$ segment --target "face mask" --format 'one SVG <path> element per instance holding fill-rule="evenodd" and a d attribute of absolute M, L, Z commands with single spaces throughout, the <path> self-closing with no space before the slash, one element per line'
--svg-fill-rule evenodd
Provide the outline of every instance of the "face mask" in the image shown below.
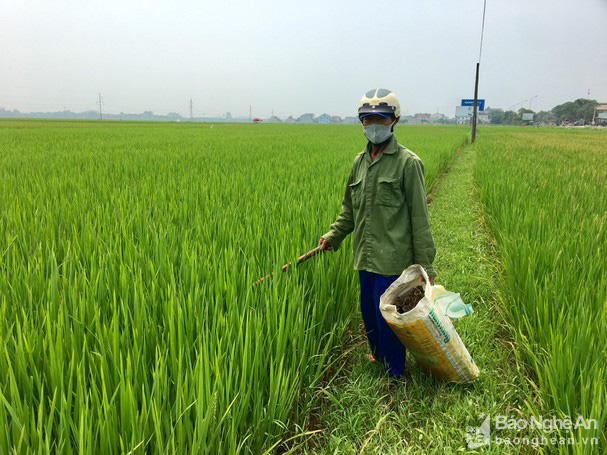
<path fill-rule="evenodd" d="M 371 124 L 373 125 L 363 126 L 363 130 L 364 134 L 369 141 L 374 144 L 378 144 L 382 143 L 388 139 L 392 136 L 392 124 L 388 125 L 378 124 Z"/>

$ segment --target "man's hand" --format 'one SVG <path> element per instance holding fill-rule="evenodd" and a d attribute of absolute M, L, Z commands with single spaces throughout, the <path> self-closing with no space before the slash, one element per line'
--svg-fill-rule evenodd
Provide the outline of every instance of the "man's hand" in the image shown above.
<path fill-rule="evenodd" d="M 323 251 L 333 251 L 333 249 L 329 244 L 324 238 L 320 238 L 319 243 L 319 245 Z"/>

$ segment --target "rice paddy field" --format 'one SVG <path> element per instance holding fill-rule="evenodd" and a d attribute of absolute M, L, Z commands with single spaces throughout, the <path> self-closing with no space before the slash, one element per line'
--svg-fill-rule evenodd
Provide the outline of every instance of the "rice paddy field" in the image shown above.
<path fill-rule="evenodd" d="M 310 402 L 311 392 L 328 366 L 358 299 L 350 253 L 323 258 L 254 288 L 255 280 L 313 247 L 337 213 L 354 154 L 365 145 L 353 128 L 301 126 L 124 124 L 101 123 L 3 122 L 0 129 L 0 315 L 0 452 L 126 453 L 138 449 L 147 452 L 260 453 L 271 448 L 285 432 L 293 432 Z M 426 162 L 428 186 L 465 138 L 463 129 L 444 128 L 440 134 L 413 128 L 406 137 Z"/>
<path fill-rule="evenodd" d="M 503 308 L 515 339 L 515 346 L 530 366 L 547 408 L 562 416 L 582 416 L 597 420 L 596 428 L 588 429 L 580 427 L 573 431 L 574 438 L 595 437 L 602 439 L 602 450 L 607 450 L 605 431 L 607 425 L 607 260 L 605 256 L 607 242 L 607 132 L 595 130 L 532 130 L 506 128 L 486 130 L 478 142 L 476 176 L 489 224 L 498 244 L 506 282 Z"/>
<path fill-rule="evenodd" d="M 313 248 L 338 213 L 352 159 L 365 145 L 358 125 L 268 125 L 26 121 L 0 121 L 0 453 L 273 453 L 291 447 L 288 443 L 308 436 L 308 418 L 318 406 L 318 388 L 340 363 L 346 337 L 358 315 L 358 286 L 348 238 L 338 253 L 325 254 L 280 274 L 280 266 Z M 474 181 L 496 249 L 496 279 L 513 349 L 542 400 L 542 411 L 597 419 L 598 429 L 576 429 L 573 437 L 597 436 L 601 445 L 579 450 L 604 450 L 607 419 L 607 263 L 605 259 L 607 204 L 607 135 L 605 131 L 508 128 L 481 128 L 475 146 Z M 396 137 L 424 161 L 426 189 L 431 192 L 467 142 L 468 128 L 453 126 L 398 126 Z M 276 271 L 274 278 L 254 287 L 257 278 Z"/>

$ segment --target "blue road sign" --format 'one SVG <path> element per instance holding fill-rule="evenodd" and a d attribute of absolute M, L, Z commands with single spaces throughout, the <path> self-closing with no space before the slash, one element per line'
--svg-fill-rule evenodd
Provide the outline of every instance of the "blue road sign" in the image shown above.
<path fill-rule="evenodd" d="M 474 106 L 474 99 L 462 99 L 461 102 L 461 106 Z M 477 99 L 477 106 L 479 111 L 484 111 L 485 99 Z"/>

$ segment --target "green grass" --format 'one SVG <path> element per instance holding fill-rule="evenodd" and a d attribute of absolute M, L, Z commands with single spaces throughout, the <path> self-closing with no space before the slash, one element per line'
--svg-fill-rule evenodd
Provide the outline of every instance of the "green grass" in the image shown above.
<path fill-rule="evenodd" d="M 607 420 L 607 263 L 604 256 L 607 243 L 607 131 L 595 130 L 530 129 L 498 128 L 482 130 L 477 145 L 478 161 L 475 173 L 480 189 L 480 196 L 488 216 L 489 225 L 496 238 L 507 288 L 503 304 L 518 351 L 530 368 L 548 408 L 558 416 L 569 416 L 574 420 L 579 416 L 597 421 L 597 428 L 589 430 L 579 428 L 563 435 L 574 437 L 578 443 L 572 451 L 603 453 L 607 448 L 605 431 Z M 596 437 L 601 445 L 580 444 L 584 437 Z"/>
<path fill-rule="evenodd" d="M 261 453 L 288 435 L 296 435 L 314 403 L 318 383 L 344 343 L 344 333 L 357 309 L 358 299 L 349 241 L 339 255 L 323 255 L 254 289 L 253 281 L 313 247 L 337 214 L 352 158 L 365 145 L 359 126 L 327 126 L 170 124 L 117 122 L 1 121 L 0 126 L 0 453 Z M 456 127 L 397 127 L 397 138 L 425 160 L 428 188 L 464 139 L 464 129 Z"/>
<path fill-rule="evenodd" d="M 527 379 L 506 336 L 502 316 L 498 310 L 498 291 L 503 284 L 497 280 L 499 264 L 495 262 L 495 253 L 491 238 L 485 230 L 473 180 L 475 149 L 467 146 L 454 160 L 449 172 L 444 175 L 433 192 L 430 206 L 431 226 L 437 249 L 435 265 L 438 275 L 436 283 L 461 294 L 464 302 L 473 304 L 475 313 L 455 323 L 455 327 L 480 369 L 480 377 L 472 383 L 463 385 L 448 384 L 424 374 L 409 353 L 407 360 L 408 374 L 402 382 L 393 382 L 377 364 L 370 364 L 365 357 L 368 347 L 363 327 L 358 316 L 348 344 L 350 351 L 332 380 L 327 381 L 318 394 L 325 397 L 307 424 L 307 430 L 320 430 L 302 443 L 292 445 L 293 452 L 326 454 L 335 453 L 379 453 L 384 454 L 429 453 L 444 454 L 460 452 L 471 453 L 465 437 L 467 426 L 479 426 L 482 421 L 481 414 L 516 416 L 525 412 L 529 404 L 538 406 L 533 386 Z M 504 453 L 504 447 L 494 445 L 482 449 L 482 453 Z M 501 437 L 515 434 L 501 432 Z"/>

